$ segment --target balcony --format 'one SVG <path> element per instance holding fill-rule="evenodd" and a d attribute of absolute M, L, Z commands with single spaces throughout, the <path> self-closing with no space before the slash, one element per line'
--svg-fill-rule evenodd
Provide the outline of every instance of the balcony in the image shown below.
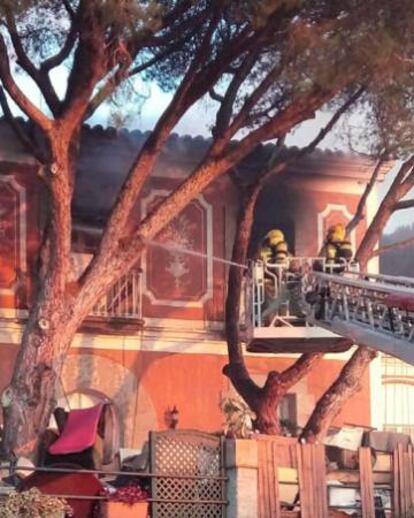
<path fill-rule="evenodd" d="M 142 270 L 139 268 L 135 268 L 120 278 L 104 296 L 97 302 L 88 316 L 82 327 L 83 329 L 101 332 L 120 333 L 124 332 L 129 329 L 134 330 L 143 325 L 142 312 Z M 72 253 L 72 265 L 74 274 L 74 278 L 78 278 L 86 268 L 92 258 L 92 254 Z"/>
<path fill-rule="evenodd" d="M 105 296 L 100 299 L 91 311 L 90 316 L 99 318 L 110 319 L 142 320 L 142 270 L 132 270 L 118 281 L 114 285 Z"/>
<path fill-rule="evenodd" d="M 142 270 L 135 269 L 129 272 L 115 283 L 112 287 L 95 305 L 81 328 L 87 331 L 100 332 L 114 334 L 123 334 L 127 332 L 133 332 L 142 327 L 143 323 L 142 312 Z"/>

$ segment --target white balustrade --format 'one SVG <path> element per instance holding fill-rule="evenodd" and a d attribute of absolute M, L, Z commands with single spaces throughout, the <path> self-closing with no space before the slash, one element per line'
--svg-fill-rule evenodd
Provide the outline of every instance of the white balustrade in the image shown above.
<path fill-rule="evenodd" d="M 131 319 L 142 319 L 142 273 L 138 270 L 132 270 L 116 282 L 103 298 L 101 298 L 94 307 L 90 315 L 91 316 L 106 318 Z"/>

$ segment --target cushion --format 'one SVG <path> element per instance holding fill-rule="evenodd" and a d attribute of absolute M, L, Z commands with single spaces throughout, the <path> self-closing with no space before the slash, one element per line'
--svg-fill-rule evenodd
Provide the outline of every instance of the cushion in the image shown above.
<path fill-rule="evenodd" d="M 74 453 L 79 452 L 91 447 L 95 444 L 99 419 L 103 408 L 103 403 L 96 406 L 84 409 L 76 409 L 70 411 L 62 433 L 54 443 L 50 445 L 48 450 L 50 454 L 55 455 Z"/>

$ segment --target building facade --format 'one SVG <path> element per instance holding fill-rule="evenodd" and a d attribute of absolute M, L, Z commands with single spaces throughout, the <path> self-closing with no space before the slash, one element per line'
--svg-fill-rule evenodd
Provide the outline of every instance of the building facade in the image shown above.
<path fill-rule="evenodd" d="M 76 336 L 65 364 L 57 396 L 61 403 L 76 407 L 89 406 L 98 400 L 112 400 L 118 415 L 123 446 L 139 448 L 150 430 L 168 428 L 172 407 L 178 408 L 178 427 L 216 431 L 222 429 L 223 417 L 219 408 L 220 400 L 233 391 L 222 371 L 228 357 L 224 335 L 224 308 L 226 292 L 227 264 L 233 244 L 239 201 L 238 191 L 232 179 L 233 172 L 217 180 L 187 206 L 148 246 L 133 270 L 125 275 L 95 307 Z M 21 147 L 5 122 L 0 121 L 0 362 L 0 390 L 6 386 L 10 378 L 32 296 L 45 206 L 45 192 L 35 164 Z M 268 183 L 258 202 L 251 246 L 252 255 L 267 231 L 275 226 L 284 230 L 291 252 L 298 256 L 316 256 L 321 247 L 327 227 L 333 223 L 350 221 L 374 165 L 369 161 L 318 151 Z M 84 127 L 81 154 L 74 199 L 73 260 L 75 275 L 86 267 L 99 240 L 106 217 L 130 165 L 147 134 Z M 171 136 L 135 208 L 136 222 L 185 178 L 202 157 L 208 143 L 201 138 Z M 333 381 L 351 354 L 350 350 L 340 353 L 327 353 L 319 366 L 295 386 L 282 407 L 282 416 L 303 425 L 319 397 Z M 334 423 L 369 425 L 380 418 L 371 411 L 382 379 L 376 363 L 361 381 L 361 391 L 345 407 Z M 284 370 L 298 357 L 282 345 L 281 354 L 246 353 L 246 363 L 257 383 L 263 383 L 269 370 Z M 237 174 L 247 176 L 262 166 L 272 151 L 272 145 L 259 147 L 238 169 Z M 352 235 L 352 242 L 356 246 L 376 208 L 375 191 L 368 200 L 366 218 Z"/>

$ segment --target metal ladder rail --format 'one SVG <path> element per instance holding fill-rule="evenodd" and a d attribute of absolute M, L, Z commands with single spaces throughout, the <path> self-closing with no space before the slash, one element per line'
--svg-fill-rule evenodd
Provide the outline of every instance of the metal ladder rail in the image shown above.
<path fill-rule="evenodd" d="M 368 273 L 364 272 L 352 271 L 346 271 L 346 277 L 353 277 L 358 279 L 365 280 L 377 283 L 384 284 L 389 284 L 395 286 L 397 290 L 399 287 L 404 286 L 408 288 L 414 288 L 414 278 L 407 277 L 401 276 L 396 276 L 377 274 Z"/>
<path fill-rule="evenodd" d="M 386 299 L 388 295 L 414 296 L 414 288 L 399 285 L 400 278 L 396 278 L 396 282 L 392 284 L 392 276 L 387 276 L 387 283 L 373 282 L 365 280 L 356 280 L 346 276 L 316 272 L 309 272 L 307 281 L 309 285 L 323 294 L 323 314 L 315 315 L 315 311 L 310 311 L 308 315 L 309 323 L 322 327 L 351 339 L 357 344 L 369 346 L 400 358 L 410 363 L 414 363 L 414 313 L 394 307 L 388 307 Z"/>

